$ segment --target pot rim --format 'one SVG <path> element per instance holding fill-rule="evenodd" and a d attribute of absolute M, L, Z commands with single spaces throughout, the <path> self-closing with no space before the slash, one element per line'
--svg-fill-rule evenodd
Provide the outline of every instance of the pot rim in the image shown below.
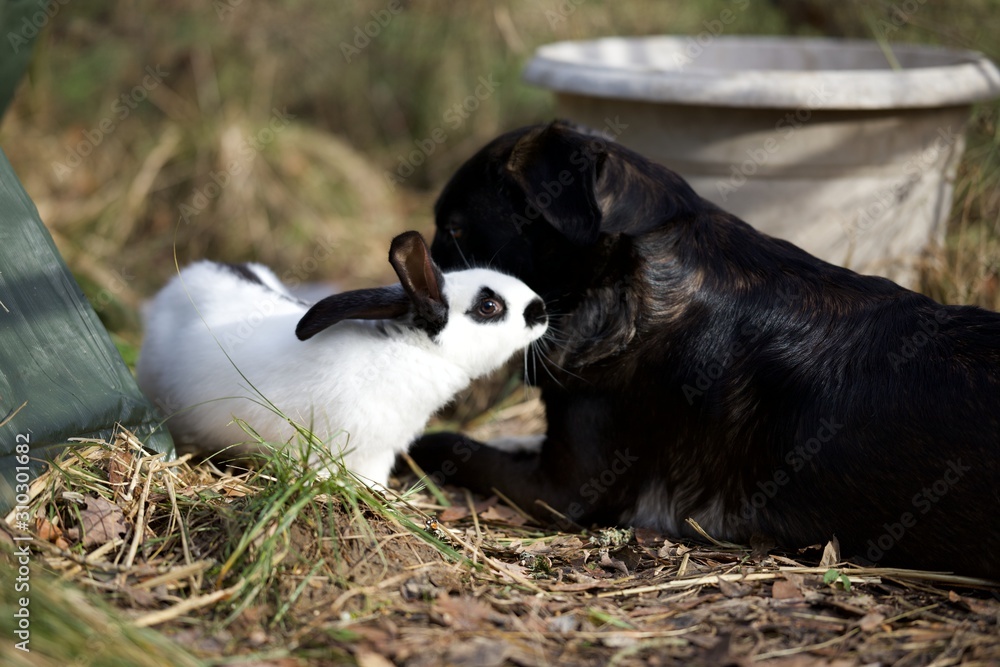
<path fill-rule="evenodd" d="M 1000 96 L 1000 70 L 980 52 L 915 44 L 891 45 L 892 52 L 903 68 L 892 70 L 881 46 L 876 41 L 818 38 L 722 36 L 715 37 L 663 35 L 631 38 L 613 37 L 594 40 L 557 42 L 539 47 L 522 74 L 526 81 L 562 93 L 660 103 L 732 107 L 834 109 L 867 109 L 926 108 L 967 105 Z M 769 56 L 772 61 L 781 59 L 789 48 L 788 61 L 813 62 L 816 67 L 741 67 L 751 53 Z M 857 67 L 822 67 L 824 58 L 840 63 L 855 62 Z M 737 66 L 711 66 L 727 58 Z"/>

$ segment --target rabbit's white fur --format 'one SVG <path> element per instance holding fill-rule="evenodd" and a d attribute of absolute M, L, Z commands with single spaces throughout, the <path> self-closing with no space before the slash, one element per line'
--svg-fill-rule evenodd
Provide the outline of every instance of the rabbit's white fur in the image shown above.
<path fill-rule="evenodd" d="M 269 443 L 296 441 L 295 428 L 268 406 L 273 405 L 291 419 L 312 430 L 351 471 L 370 484 L 385 485 L 396 456 L 422 431 L 431 415 L 476 378 L 491 372 L 544 333 L 546 323 L 525 323 L 526 306 L 539 297 L 519 280 L 492 270 L 474 269 L 445 274 L 440 288 L 448 307 L 447 325 L 433 337 L 403 318 L 383 320 L 342 320 L 305 341 L 296 338 L 296 327 L 310 306 L 294 297 L 271 271 L 261 265 L 242 265 L 245 269 L 204 261 L 186 267 L 146 307 L 146 333 L 137 368 L 138 383 L 169 417 L 167 423 L 180 448 L 208 454 L 250 439 L 233 418 L 244 421 Z M 507 313 L 504 321 L 476 322 L 468 313 L 484 286 L 505 300 Z"/>

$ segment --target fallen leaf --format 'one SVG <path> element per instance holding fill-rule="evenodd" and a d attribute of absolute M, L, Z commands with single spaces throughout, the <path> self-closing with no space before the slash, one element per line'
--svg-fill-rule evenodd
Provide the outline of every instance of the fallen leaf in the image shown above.
<path fill-rule="evenodd" d="M 736 582 L 731 582 L 721 578 L 718 583 L 720 591 L 724 595 L 729 598 L 738 598 L 746 596 L 751 592 L 751 588 L 747 585 Z"/>
<path fill-rule="evenodd" d="M 862 631 L 867 632 L 871 632 L 879 628 L 886 619 L 884 615 L 879 613 L 871 612 L 862 617 L 858 622 Z"/>
<path fill-rule="evenodd" d="M 459 505 L 454 505 L 456 506 L 447 507 L 438 514 L 437 520 L 441 522 L 453 522 L 468 517 L 471 513 L 468 507 Z"/>
<path fill-rule="evenodd" d="M 655 547 L 659 542 L 663 542 L 665 539 L 661 532 L 647 528 L 636 528 L 634 532 L 636 541 L 640 546 L 649 547 Z"/>
<path fill-rule="evenodd" d="M 459 641 L 452 644 L 446 652 L 446 663 L 458 667 L 498 667 L 504 663 L 507 657 L 509 648 L 507 642 L 499 640 L 493 640 L 480 637 L 475 637 L 468 641 Z"/>
<path fill-rule="evenodd" d="M 998 613 L 997 603 L 989 601 L 984 601 L 962 596 L 954 591 L 949 591 L 949 599 L 952 603 L 956 604 L 973 613 L 983 615 L 990 615 Z"/>
<path fill-rule="evenodd" d="M 446 625 L 460 631 L 470 631 L 479 629 L 492 613 L 492 607 L 478 599 L 467 596 L 450 596 L 446 593 L 442 593 L 438 597 L 432 609 L 439 614 Z"/>
<path fill-rule="evenodd" d="M 634 573 L 641 564 L 645 554 L 638 548 L 625 547 L 611 553 L 614 557 L 621 560 L 629 570 Z"/>
<path fill-rule="evenodd" d="M 128 474 L 131 470 L 134 460 L 134 456 L 131 450 L 123 447 L 114 451 L 111 458 L 108 475 L 109 482 L 114 490 L 116 500 L 123 498 L 131 501 L 131 497 L 126 497 Z"/>
<path fill-rule="evenodd" d="M 128 529 L 122 509 L 101 496 L 87 498 L 85 507 L 80 510 L 80 517 L 82 533 L 82 542 L 84 547 L 101 545 L 125 535 Z"/>
<path fill-rule="evenodd" d="M 154 594 L 146 590 L 126 585 L 120 589 L 131 601 L 133 607 L 142 608 L 152 608 L 158 604 L 158 600 Z"/>
<path fill-rule="evenodd" d="M 371 625 L 363 625 L 357 624 L 350 627 L 351 632 L 367 642 L 374 645 L 387 645 L 392 639 L 392 634 L 388 631 L 380 627 L 376 627 Z"/>
<path fill-rule="evenodd" d="M 503 580 L 513 582 L 519 580 L 513 575 L 517 575 L 521 578 L 527 578 L 530 574 L 527 569 L 520 565 L 515 563 L 509 563 L 499 560 L 493 560 L 492 565 L 497 570 L 496 574 Z"/>
<path fill-rule="evenodd" d="M 622 573 L 623 576 L 629 576 L 630 572 L 626 564 L 620 559 L 611 557 L 606 550 L 602 550 L 600 555 L 599 566 L 610 569 L 614 569 Z"/>
<path fill-rule="evenodd" d="M 549 545 L 554 549 L 581 550 L 585 544 L 579 537 L 573 536 L 565 536 L 563 537 L 558 537 L 549 541 Z"/>
<path fill-rule="evenodd" d="M 692 550 L 691 548 L 680 544 L 675 544 L 665 539 L 663 544 L 657 552 L 657 557 L 663 559 L 668 559 L 672 557 L 679 557 Z"/>
<path fill-rule="evenodd" d="M 61 528 L 54 524 L 44 517 L 36 517 L 35 522 L 35 535 L 42 540 L 49 542 L 62 549 L 68 549 L 70 545 L 68 541 L 64 538 L 64 533 Z"/>
<path fill-rule="evenodd" d="M 607 582 L 603 580 L 585 575 L 573 573 L 566 577 L 575 581 L 572 583 L 562 583 L 550 585 L 549 590 L 556 592 L 574 592 L 587 591 L 596 588 L 607 588 L 616 585 L 612 582 Z"/>
<path fill-rule="evenodd" d="M 829 542 L 825 546 L 823 550 L 823 554 L 820 561 L 820 567 L 828 568 L 832 567 L 841 561 L 839 540 L 834 535 Z"/>
<path fill-rule="evenodd" d="M 467 505 L 458 505 L 446 508 L 439 513 L 438 517 L 438 521 L 445 522 L 450 522 L 459 520 L 467 517 L 471 515 L 471 511 Z M 481 502 L 475 503 L 474 507 L 477 514 L 481 515 L 487 510 L 496 505 L 499 501 L 498 497 L 493 496 Z"/>
<path fill-rule="evenodd" d="M 547 624 L 548 631 L 558 633 L 566 633 L 573 632 L 579 629 L 580 625 L 580 620 L 572 612 L 548 619 Z"/>
<path fill-rule="evenodd" d="M 539 540 L 524 547 L 524 552 L 535 555 L 543 555 L 552 553 L 552 547 L 543 541 Z"/>
<path fill-rule="evenodd" d="M 774 580 L 772 587 L 772 598 L 777 599 L 803 599 L 804 597 L 800 587 L 795 583 L 791 581 L 783 579 Z"/>
<path fill-rule="evenodd" d="M 249 645 L 256 648 L 263 646 L 268 642 L 269 638 L 268 633 L 261 627 L 258 627 L 251 629 L 247 638 Z"/>
<path fill-rule="evenodd" d="M 480 520 L 495 522 L 513 526 L 521 526 L 526 523 L 526 519 L 519 513 L 507 507 L 496 505 L 479 514 Z"/>
<path fill-rule="evenodd" d="M 360 648 L 356 650 L 355 655 L 358 667 L 394 667 L 393 663 L 382 655 L 366 649 Z"/>

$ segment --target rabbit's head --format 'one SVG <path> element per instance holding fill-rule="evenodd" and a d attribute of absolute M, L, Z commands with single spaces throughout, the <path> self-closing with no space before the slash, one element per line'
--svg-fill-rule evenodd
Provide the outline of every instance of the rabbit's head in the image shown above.
<path fill-rule="evenodd" d="M 388 258 L 400 281 L 398 285 L 347 292 L 328 297 L 316 303 L 299 321 L 296 332 L 299 339 L 306 340 L 341 321 L 349 319 L 394 319 L 404 326 L 421 330 L 439 347 L 441 355 L 463 368 L 474 378 L 501 366 L 513 354 L 545 334 L 548 319 L 544 304 L 538 295 L 516 278 L 489 269 L 471 269 L 443 274 L 431 257 L 423 239 L 418 232 L 406 232 L 393 239 Z"/>

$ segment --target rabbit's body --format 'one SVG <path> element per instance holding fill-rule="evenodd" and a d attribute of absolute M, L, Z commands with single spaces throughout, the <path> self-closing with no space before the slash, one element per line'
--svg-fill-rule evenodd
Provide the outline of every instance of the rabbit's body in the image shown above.
<path fill-rule="evenodd" d="M 447 308 L 442 325 L 410 312 L 383 319 L 340 319 L 303 335 L 301 330 L 327 302 L 363 294 L 411 307 L 402 285 L 331 296 L 313 307 L 293 297 L 270 270 L 258 265 L 228 265 L 201 261 L 184 269 L 148 304 L 146 336 L 137 369 L 139 385 L 170 417 L 167 423 L 180 449 L 208 454 L 252 439 L 233 418 L 243 421 L 263 439 L 273 443 L 295 442 L 296 430 L 288 419 L 311 430 L 345 466 L 366 481 L 384 485 L 397 455 L 421 432 L 429 418 L 472 380 L 501 366 L 508 358 L 544 333 L 544 321 L 515 323 L 538 298 L 518 280 L 496 272 L 476 269 L 451 273 L 443 278 L 440 293 Z M 484 287 L 504 297 L 511 321 L 477 322 L 466 311 Z"/>

